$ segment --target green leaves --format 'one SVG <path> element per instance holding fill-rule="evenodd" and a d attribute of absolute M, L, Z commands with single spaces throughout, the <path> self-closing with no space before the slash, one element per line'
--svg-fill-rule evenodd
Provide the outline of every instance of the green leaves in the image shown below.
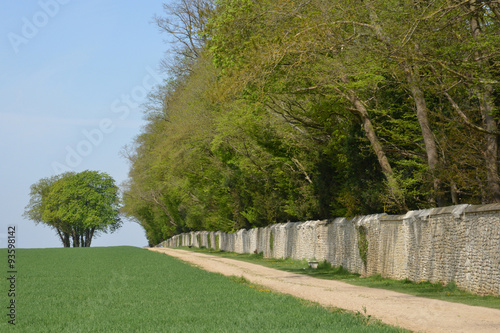
<path fill-rule="evenodd" d="M 486 127 L 495 131 L 498 120 L 499 22 L 491 2 L 481 2 L 481 6 L 455 1 L 324 1 L 220 0 L 202 14 L 196 37 L 203 36 L 195 57 L 188 55 L 168 65 L 178 70 L 151 95 L 152 101 L 147 110 L 148 125 L 136 141 L 129 157 L 131 163 L 130 178 L 125 187 L 123 212 L 138 219 L 145 229 L 152 245 L 178 232 L 203 229 L 228 231 L 285 221 L 383 212 L 401 213 L 406 210 L 467 202 L 473 203 L 493 200 L 485 190 L 494 178 L 491 166 L 498 162 L 496 139 L 485 136 Z M 164 27 L 166 32 L 192 31 L 189 21 L 186 26 Z M 195 1 L 203 9 L 203 1 Z M 484 161 L 488 154 L 489 167 Z"/>
<path fill-rule="evenodd" d="M 78 173 L 66 173 L 55 177 L 42 179 L 32 186 L 31 200 L 24 215 L 38 222 L 43 222 L 56 229 L 60 235 L 64 234 L 71 235 L 74 239 L 74 246 L 90 246 L 94 232 L 104 232 L 113 231 L 120 227 L 121 222 L 118 215 L 119 205 L 118 188 L 111 177 L 105 173 L 89 170 Z"/>

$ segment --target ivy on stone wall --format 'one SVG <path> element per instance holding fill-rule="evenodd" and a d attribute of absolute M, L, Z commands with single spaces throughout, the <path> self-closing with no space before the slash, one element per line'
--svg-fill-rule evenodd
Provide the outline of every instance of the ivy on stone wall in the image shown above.
<path fill-rule="evenodd" d="M 368 244 L 367 234 L 367 230 L 364 226 L 360 226 L 356 228 L 358 233 L 358 247 L 360 256 L 366 268 L 367 264 Z"/>
<path fill-rule="evenodd" d="M 274 232 L 270 231 L 270 250 L 272 254 L 273 250 L 273 244 L 274 242 L 273 237 L 273 233 Z"/>

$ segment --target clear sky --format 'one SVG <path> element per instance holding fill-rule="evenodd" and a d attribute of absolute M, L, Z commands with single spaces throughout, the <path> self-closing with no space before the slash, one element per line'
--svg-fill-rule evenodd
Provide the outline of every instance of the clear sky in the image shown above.
<path fill-rule="evenodd" d="M 1 151 L 0 174 L 0 247 L 6 247 L 7 225 L 18 225 L 17 246 L 24 248 L 60 247 L 61 243 L 53 230 L 24 219 L 22 215 L 29 200 L 30 185 L 42 178 L 70 170 L 78 172 L 89 169 L 109 173 L 119 184 L 127 178 L 129 166 L 126 160 L 120 156 L 120 150 L 140 133 L 144 120 L 140 105 L 153 85 L 161 82 L 158 65 L 168 48 L 156 26 L 152 23 L 154 14 L 163 15 L 162 0 L 132 0 L 25 0 L 25 1 L 0 1 L 0 147 Z M 122 245 L 143 246 L 148 245 L 143 230 L 137 223 L 125 221 L 123 227 L 113 234 L 103 235 L 94 239 L 92 246 L 107 246 Z"/>

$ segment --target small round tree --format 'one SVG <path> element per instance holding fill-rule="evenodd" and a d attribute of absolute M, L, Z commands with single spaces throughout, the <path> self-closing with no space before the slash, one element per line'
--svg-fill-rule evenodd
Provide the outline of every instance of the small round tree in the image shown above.
<path fill-rule="evenodd" d="M 79 173 L 67 173 L 54 177 L 42 179 L 31 187 L 30 202 L 26 208 L 24 216 L 36 222 L 42 222 L 57 230 L 59 236 L 64 246 L 69 247 L 71 238 L 75 247 L 89 247 L 94 236 L 101 232 L 113 232 L 121 226 L 121 221 L 119 217 L 119 202 L 118 189 L 112 177 L 105 173 L 87 170 Z"/>

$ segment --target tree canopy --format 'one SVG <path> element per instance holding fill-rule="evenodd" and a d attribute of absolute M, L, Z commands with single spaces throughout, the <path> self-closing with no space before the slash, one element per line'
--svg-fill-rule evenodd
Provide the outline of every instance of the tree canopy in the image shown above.
<path fill-rule="evenodd" d="M 113 232 L 121 226 L 121 221 L 119 217 L 119 206 L 118 187 L 114 184 L 114 180 L 107 174 L 89 170 L 78 173 L 66 173 L 56 176 L 41 179 L 31 186 L 30 201 L 25 210 L 24 216 L 38 223 L 43 223 L 55 229 L 64 247 L 69 247 L 72 241 L 74 247 L 89 247 L 93 238 L 100 232 Z"/>
<path fill-rule="evenodd" d="M 150 243 L 155 244 L 176 233 L 200 229 L 229 231 L 287 221 L 385 212 L 402 213 L 409 210 L 463 203 L 500 203 L 500 180 L 498 172 L 498 130 L 500 95 L 500 4 L 495 1 L 468 0 L 464 1 L 297 0 L 291 1 L 254 0 L 179 0 L 165 7 L 165 17 L 156 17 L 159 28 L 176 44 L 175 55 L 162 61 L 168 78 L 151 93 L 145 112 L 148 124 L 126 152 L 131 165 L 129 179 L 125 185 L 123 212 L 138 220 L 145 229 Z"/>

